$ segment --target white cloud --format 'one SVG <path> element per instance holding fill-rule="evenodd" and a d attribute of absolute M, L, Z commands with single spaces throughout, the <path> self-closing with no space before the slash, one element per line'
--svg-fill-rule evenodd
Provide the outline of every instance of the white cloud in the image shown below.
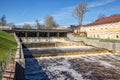
<path fill-rule="evenodd" d="M 77 23 L 75 18 L 73 18 L 72 13 L 73 8 L 74 9 L 76 5 L 72 6 L 63 8 L 54 14 L 53 15 L 56 21 L 60 23 L 60 24 L 64 24 L 68 25 L 72 24 Z M 98 0 L 94 2 L 89 2 L 88 4 L 88 8 L 92 8 L 95 7 L 106 5 L 115 1 L 116 0 L 99 0 L 98 2 Z M 86 21 L 89 22 L 91 21 Z M 84 23 L 86 23 L 85 21 Z"/>
<path fill-rule="evenodd" d="M 27 22 L 16 23 L 16 25 L 22 25 L 27 24 L 34 25 L 36 23 L 33 21 L 25 21 Z"/>
<path fill-rule="evenodd" d="M 95 7 L 106 5 L 115 1 L 116 0 L 99 0 L 101 1 L 93 2 L 89 3 L 88 7 L 90 8 Z"/>
<path fill-rule="evenodd" d="M 35 21 L 24 21 L 26 22 L 16 23 L 16 25 L 20 25 L 29 24 L 33 26 L 34 24 L 35 26 Z M 40 20 L 39 19 L 40 24 L 43 24 L 44 23 L 43 20 L 44 19 Z"/>
<path fill-rule="evenodd" d="M 63 25 L 64 24 L 67 22 L 69 21 L 67 20 L 71 21 L 68 23 L 70 26 L 71 22 L 72 18 L 73 19 L 72 15 L 72 11 L 74 7 L 74 6 L 70 7 L 63 8 L 59 11 L 52 15 L 54 18 L 57 23 L 58 21 L 58 23 Z"/>

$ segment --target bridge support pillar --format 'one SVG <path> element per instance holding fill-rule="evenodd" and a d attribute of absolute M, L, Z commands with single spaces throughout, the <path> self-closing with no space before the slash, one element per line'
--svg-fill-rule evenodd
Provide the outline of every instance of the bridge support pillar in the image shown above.
<path fill-rule="evenodd" d="M 49 41 L 50 39 L 49 40 L 50 36 L 50 32 L 47 32 L 47 39 L 46 37 L 47 40 L 45 41 Z"/>
<path fill-rule="evenodd" d="M 28 34 L 29 33 L 25 32 L 26 43 L 28 40 Z"/>
<path fill-rule="evenodd" d="M 47 36 L 48 37 L 50 37 L 50 33 L 48 31 Z"/>
<path fill-rule="evenodd" d="M 39 32 L 37 32 L 37 41 L 39 42 L 40 41 Z"/>
<path fill-rule="evenodd" d="M 58 39 L 60 36 L 59 35 L 59 31 L 57 34 Z"/>

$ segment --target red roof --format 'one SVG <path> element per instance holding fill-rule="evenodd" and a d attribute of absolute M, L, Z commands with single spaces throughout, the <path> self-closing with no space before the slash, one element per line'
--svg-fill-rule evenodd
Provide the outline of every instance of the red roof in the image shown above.
<path fill-rule="evenodd" d="M 120 20 L 120 14 L 115 14 L 117 15 L 108 16 L 110 17 L 105 17 L 101 19 L 99 19 L 94 22 L 90 23 L 84 26 L 89 26 L 102 24 L 110 23 L 119 22 Z"/>

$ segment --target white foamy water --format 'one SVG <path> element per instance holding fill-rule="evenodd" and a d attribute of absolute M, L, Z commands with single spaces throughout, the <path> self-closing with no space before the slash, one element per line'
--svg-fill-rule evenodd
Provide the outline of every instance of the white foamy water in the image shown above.
<path fill-rule="evenodd" d="M 101 54 L 92 54 L 82 55 L 68 56 L 50 57 L 44 57 L 36 58 L 26 59 L 26 63 L 25 76 L 26 80 L 28 79 L 29 80 L 61 80 L 97 80 L 97 78 L 101 78 L 102 80 L 107 79 L 119 79 L 120 77 L 120 56 L 117 56 L 110 53 L 105 53 Z"/>

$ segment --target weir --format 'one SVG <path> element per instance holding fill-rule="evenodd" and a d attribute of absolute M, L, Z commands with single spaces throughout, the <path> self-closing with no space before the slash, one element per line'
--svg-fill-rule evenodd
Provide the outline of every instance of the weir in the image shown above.
<path fill-rule="evenodd" d="M 52 76 L 59 75 L 64 75 L 68 79 L 70 78 L 74 80 L 73 78 L 78 79 L 78 78 L 73 75 L 79 75 L 79 78 L 81 74 L 78 74 L 72 66 L 72 62 L 72 61 L 76 61 L 77 62 L 78 58 L 77 61 L 74 57 L 74 56 L 78 56 L 88 54 L 102 54 L 109 53 L 109 51 L 105 49 L 101 48 L 93 47 L 95 46 L 90 46 L 86 44 L 82 41 L 77 42 L 75 41 L 71 41 L 66 37 L 67 33 L 63 32 L 59 32 L 59 36 L 58 36 L 55 34 L 49 35 L 53 32 L 50 32 L 50 34 L 45 32 L 46 33 L 42 36 L 41 32 L 38 31 L 38 35 L 37 32 L 33 32 L 28 30 L 29 31 L 23 32 L 16 31 L 16 34 L 19 38 L 21 42 L 20 42 L 22 47 L 21 51 L 23 55 L 23 57 L 20 57 L 19 61 L 17 62 L 19 63 L 18 65 L 19 69 L 17 69 L 18 75 L 17 74 L 17 79 L 22 78 L 22 80 L 23 80 L 23 77 L 26 80 L 26 79 L 30 79 L 49 80 L 56 79 Z M 63 67 L 65 71 L 60 71 L 59 67 L 61 68 Z M 72 58 L 69 60 L 70 59 L 67 58 L 71 56 L 76 60 L 72 60 Z M 69 72 L 73 74 L 71 75 L 66 73 L 67 72 Z M 65 77 L 63 78 L 60 77 L 61 80 L 64 79 L 65 79 Z M 18 76 L 20 75 L 20 73 L 25 75 Z M 74 78 L 68 77 L 68 76 L 72 76 Z M 57 66 L 55 68 L 55 70 L 53 66 Z M 58 70 L 59 74 L 57 74 L 56 70 L 57 72 Z M 62 35 L 64 36 L 60 36 L 60 34 Z M 50 68 L 52 69 L 48 69 L 48 67 Z M 69 68 L 72 67 L 73 69 Z M 82 60 L 82 59 L 83 58 L 79 59 Z M 68 59 L 68 61 L 66 61 L 67 59 Z M 19 70 L 20 68 L 21 70 L 21 71 Z M 49 62 L 44 62 L 47 61 Z M 68 75 L 67 77 L 66 74 Z M 57 33 L 56 31 L 55 33 Z M 25 35 L 26 33 L 26 37 Z M 19 55 L 21 55 L 20 53 Z M 71 63 L 69 63 L 70 61 Z M 56 78 L 57 80 L 57 77 Z"/>
<path fill-rule="evenodd" d="M 54 41 L 54 39 L 50 41 L 49 43 L 49 41 L 43 42 L 25 42 L 22 44 L 23 46 L 24 57 L 26 58 L 39 57 L 43 57 L 58 56 L 63 56 L 74 55 L 87 54 L 96 53 L 109 52 L 108 50 L 100 48 L 92 47 L 94 46 L 89 46 L 82 41 L 78 42 L 69 41 L 64 38 L 64 41 L 62 38 L 62 42 L 60 38 L 60 41 L 58 37 L 58 40 L 56 37 L 55 39 L 57 39 L 57 41 Z"/>

